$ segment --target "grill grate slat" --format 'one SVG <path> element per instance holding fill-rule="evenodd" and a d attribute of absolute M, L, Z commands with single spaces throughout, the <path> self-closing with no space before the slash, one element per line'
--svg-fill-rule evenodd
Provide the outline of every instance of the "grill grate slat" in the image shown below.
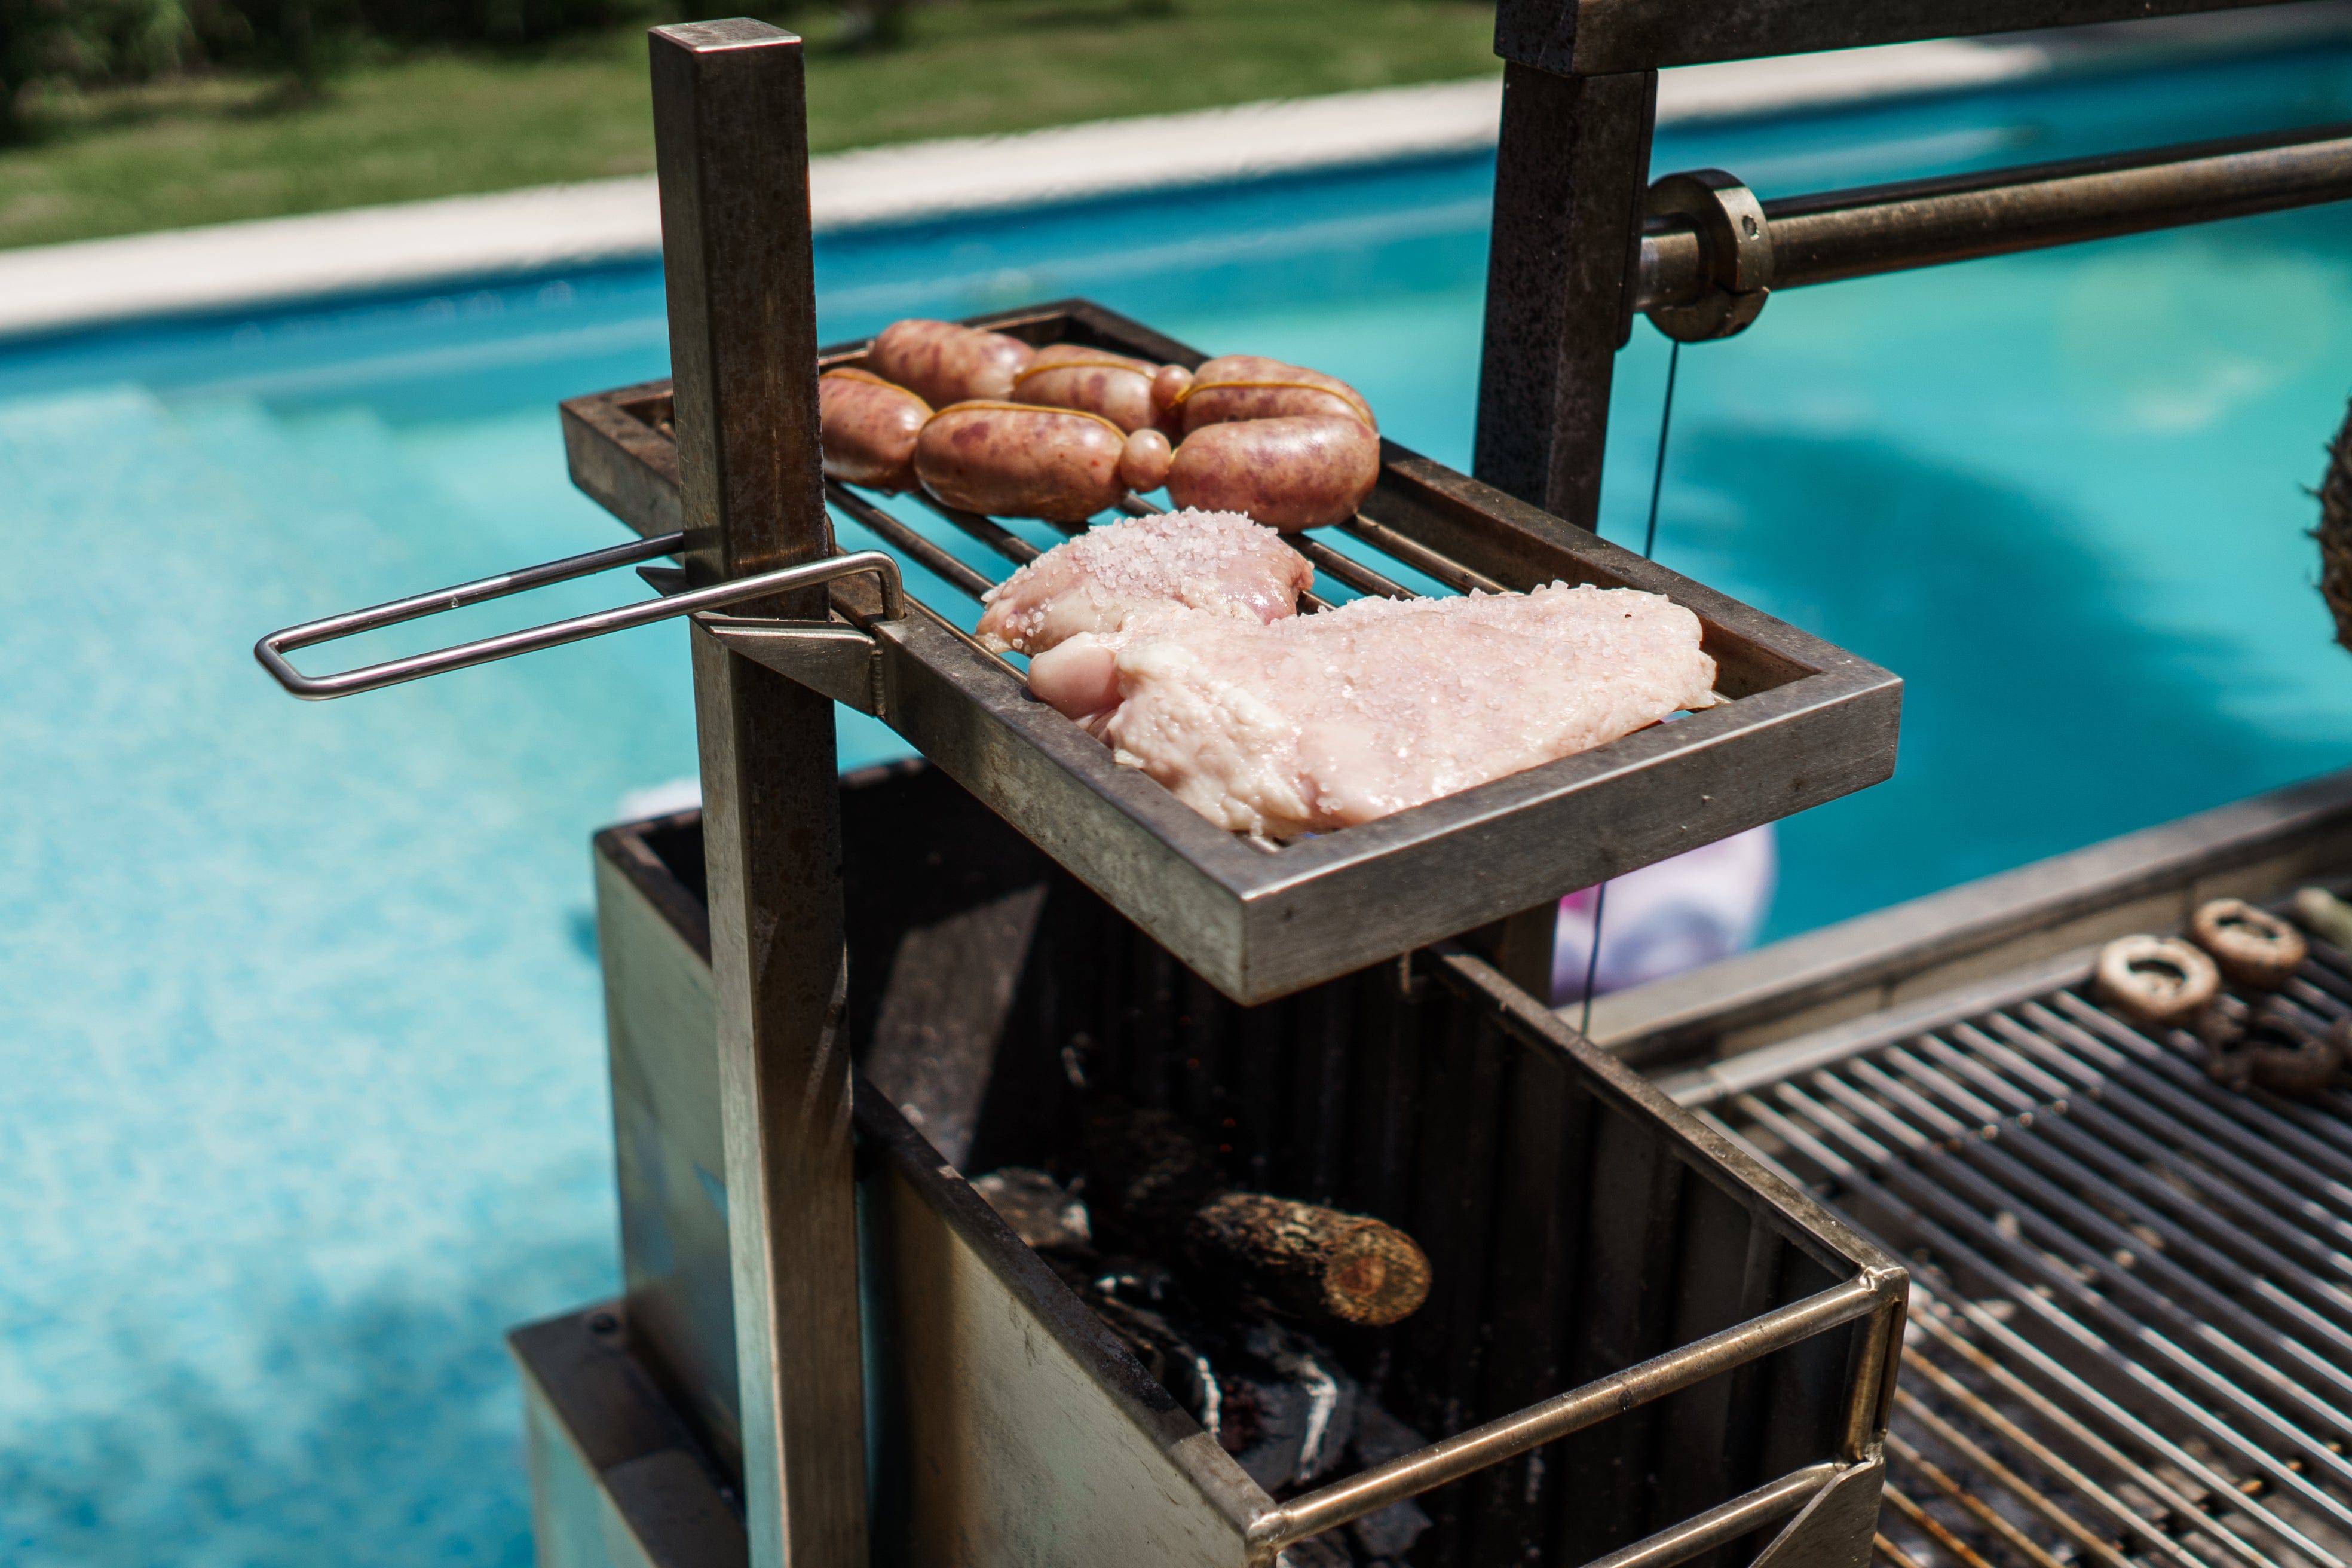
<path fill-rule="evenodd" d="M 2205 1047 L 2186 1032 L 2138 1030 L 2072 989 L 2064 988 L 1865 1047 L 1825 1065 L 1791 1046 L 1790 1076 L 1742 1091 L 1706 1113 L 1915 1262 L 1914 1309 L 1887 1448 L 1889 1484 L 1875 1559 L 1892 1568 L 2299 1568 L 2352 1562 L 2352 1096 L 2334 1092 L 2308 1104 L 2218 1086 L 2204 1072 Z M 2352 1014 L 2352 955 L 2318 944 L 2283 996 L 2322 1031 Z"/>

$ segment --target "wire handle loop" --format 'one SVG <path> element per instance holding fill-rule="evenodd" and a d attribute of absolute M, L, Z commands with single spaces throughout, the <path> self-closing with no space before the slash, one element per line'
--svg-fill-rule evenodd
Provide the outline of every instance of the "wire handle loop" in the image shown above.
<path fill-rule="evenodd" d="M 626 629 L 864 574 L 873 574 L 880 584 L 887 620 L 903 618 L 907 605 L 897 563 L 882 551 L 864 551 L 827 558 L 331 675 L 312 677 L 297 670 L 284 656 L 289 651 L 684 551 L 685 534 L 673 531 L 281 629 L 261 638 L 254 649 L 257 659 L 287 691 L 304 700 L 321 700 L 363 692 Z"/>

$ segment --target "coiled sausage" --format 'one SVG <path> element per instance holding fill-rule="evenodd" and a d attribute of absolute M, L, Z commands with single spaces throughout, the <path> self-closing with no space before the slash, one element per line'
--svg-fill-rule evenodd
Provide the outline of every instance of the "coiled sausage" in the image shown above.
<path fill-rule="evenodd" d="M 911 318 L 893 323 L 875 338 L 865 357 L 867 370 L 912 391 L 936 408 L 972 399 L 1003 399 L 1009 395 L 1014 377 L 1030 363 L 1034 353 L 1029 345 L 1009 336 L 939 321 Z"/>
<path fill-rule="evenodd" d="M 823 469 L 827 478 L 887 490 L 908 490 L 916 483 L 913 460 L 918 437 L 934 411 L 916 394 L 861 369 L 845 368 L 825 372 L 818 380 Z"/>

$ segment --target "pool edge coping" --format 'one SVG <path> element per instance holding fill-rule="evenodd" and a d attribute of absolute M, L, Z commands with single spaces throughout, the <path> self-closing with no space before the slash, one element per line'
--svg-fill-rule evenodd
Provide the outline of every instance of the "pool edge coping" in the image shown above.
<path fill-rule="evenodd" d="M 652 260 L 659 255 L 659 221 L 653 176 L 637 175 L 0 251 L 0 347 L 142 321 L 203 316 Z M 1192 187 L 1480 153 L 1495 145 L 1501 90 L 1498 76 L 1076 124 L 1002 136 L 952 138 L 826 154 L 811 160 L 812 216 L 819 233 L 895 226 Z M 2326 37 L 2352 38 L 2352 5 L 2337 0 L 2280 16 L 2193 17 L 2007 38 L 1941 40 L 1675 69 L 1662 74 L 1658 119 L 1661 128 L 1824 110 L 2175 59 L 2196 46 L 2248 53 Z"/>

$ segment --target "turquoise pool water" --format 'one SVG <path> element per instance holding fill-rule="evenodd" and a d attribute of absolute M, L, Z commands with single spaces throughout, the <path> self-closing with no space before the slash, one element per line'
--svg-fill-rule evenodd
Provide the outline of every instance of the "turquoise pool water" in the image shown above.
<path fill-rule="evenodd" d="M 0 514 L 15 561 L 0 595 L 0 770 L 16 808 L 0 832 L 0 1562 L 47 1564 L 517 1563 L 530 1561 L 516 1402 L 499 1333 L 614 1288 L 614 1215 L 585 839 L 627 791 L 690 773 L 694 754 L 680 633 L 660 627 L 349 702 L 305 707 L 277 694 L 245 652 L 262 629 L 613 540 L 613 525 L 564 483 L 553 400 L 664 371 L 659 279 L 640 268 L 0 347 Z M 1792 931 L 2337 765 L 2352 757 L 2352 678 L 2311 587 L 2308 484 L 2352 383 L 2352 214 L 2322 211 L 1781 296 L 1746 337 L 1686 354 L 1659 532 L 1663 559 L 1897 669 L 1911 682 L 1897 780 L 1786 825 L 1773 934 Z M 824 240 L 818 272 L 827 332 L 1083 292 L 1209 348 L 1268 352 L 1331 369 L 1362 385 L 1399 438 L 1457 465 L 1468 457 L 1489 166 L 1473 159 Z M 2348 116 L 2352 58 L 2332 54 L 1662 135 L 1660 168 L 1721 163 L 1770 194 Z M 1633 536 L 1646 500 L 1664 345 L 1643 327 L 1623 360 L 1604 529 Z M 882 755 L 890 737 L 859 722 L 845 731 L 849 758 Z M 594 586 L 549 595 L 546 613 L 597 603 Z"/>

